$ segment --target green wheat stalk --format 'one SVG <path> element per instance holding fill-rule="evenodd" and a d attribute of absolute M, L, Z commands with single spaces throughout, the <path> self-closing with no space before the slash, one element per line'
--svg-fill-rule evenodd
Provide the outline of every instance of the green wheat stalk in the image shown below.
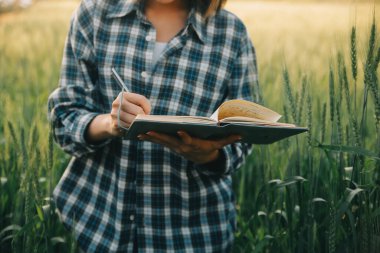
<path fill-rule="evenodd" d="M 335 100 L 334 75 L 333 71 L 332 66 L 330 66 L 329 73 L 329 89 L 330 107 L 330 121 L 333 122 L 334 122 L 334 116 L 335 104 Z"/>
<path fill-rule="evenodd" d="M 374 53 L 376 41 L 376 28 L 375 17 L 371 27 L 370 38 L 368 44 L 368 48 L 367 57 L 365 65 L 364 82 L 371 92 L 373 99 L 375 108 L 376 126 L 379 129 L 380 119 L 380 98 L 378 86 L 378 81 L 376 72 L 379 62 L 380 55 L 379 48 L 376 57 Z"/>
<path fill-rule="evenodd" d="M 297 118 L 296 109 L 296 102 L 294 96 L 293 97 L 290 81 L 289 74 L 287 68 L 285 67 L 283 71 L 283 76 L 285 91 L 288 102 L 290 107 L 291 113 L 291 115 L 294 121 L 296 122 Z"/>
<path fill-rule="evenodd" d="M 347 66 L 343 65 L 342 73 L 343 83 L 343 89 L 345 97 L 346 103 L 346 108 L 349 115 L 352 116 L 351 103 L 351 98 L 349 86 L 349 82 L 348 80 L 346 67 Z"/>
<path fill-rule="evenodd" d="M 353 134 L 354 134 L 355 146 L 361 146 L 361 142 L 359 134 L 359 130 L 358 123 L 354 114 L 354 113 L 351 108 L 350 97 L 349 80 L 348 82 L 347 71 L 345 65 L 343 65 L 343 71 L 342 78 L 343 76 L 343 81 L 345 96 L 347 110 L 351 124 L 352 124 Z"/>
<path fill-rule="evenodd" d="M 370 67 L 372 66 L 368 66 L 368 68 L 366 68 L 365 77 L 365 82 L 369 88 L 373 97 L 373 98 L 375 109 L 376 124 L 377 128 L 379 128 L 380 120 L 380 97 L 378 89 L 377 79 L 375 71 Z"/>
<path fill-rule="evenodd" d="M 331 207 L 330 209 L 329 216 L 328 235 L 328 251 L 329 253 L 333 253 L 336 252 L 336 212 L 335 207 Z"/>
<path fill-rule="evenodd" d="M 373 17 L 373 21 L 371 27 L 370 36 L 368 44 L 368 49 L 367 54 L 366 65 L 371 65 L 372 62 L 373 64 L 375 46 L 376 40 L 376 35 L 377 29 L 376 24 L 375 17 Z"/>
<path fill-rule="evenodd" d="M 302 86 L 300 100 L 299 105 L 298 118 L 296 122 L 299 124 L 301 124 L 302 120 L 303 111 L 305 100 L 306 90 L 307 82 L 307 78 L 305 75 L 302 79 Z"/>
<path fill-rule="evenodd" d="M 374 70 L 377 71 L 379 65 L 380 59 L 380 46 L 377 51 L 377 53 L 375 59 L 374 66 Z"/>
<path fill-rule="evenodd" d="M 312 146 L 312 124 L 313 126 L 312 121 L 312 103 L 310 94 L 308 94 L 307 99 L 307 125 L 309 132 L 308 130 L 307 139 L 308 147 L 311 148 Z"/>
<path fill-rule="evenodd" d="M 48 143 L 48 147 L 47 162 L 46 167 L 49 174 L 50 174 L 48 183 L 49 197 L 52 193 L 52 185 L 55 181 L 55 177 L 54 164 L 53 165 L 54 159 L 54 151 L 53 134 L 52 129 L 50 129 L 49 134 Z"/>
<path fill-rule="evenodd" d="M 288 107 L 287 107 L 285 103 L 283 106 L 284 117 L 284 121 L 286 122 L 290 122 L 289 115 Z M 288 149 L 290 146 L 290 141 L 287 137 L 283 142 L 286 149 Z"/>
<path fill-rule="evenodd" d="M 38 142 L 38 130 L 36 124 L 33 124 L 33 125 L 31 133 L 31 137 L 29 139 L 29 145 L 28 143 L 29 148 L 29 152 L 31 152 L 37 147 L 35 146 Z"/>
<path fill-rule="evenodd" d="M 25 225 L 27 225 L 32 221 L 33 215 L 33 208 L 34 204 L 33 203 L 32 184 L 30 181 L 29 175 L 31 174 L 28 170 L 29 159 L 25 142 L 25 133 L 23 128 L 21 129 L 20 140 L 21 145 L 22 163 L 22 171 L 24 175 L 24 176 L 20 189 L 24 193 L 25 197 L 24 215 L 25 219 Z M 32 252 L 33 243 L 32 239 L 31 234 L 26 231 L 24 234 L 25 252 Z"/>
<path fill-rule="evenodd" d="M 347 124 L 345 129 L 346 137 L 346 145 L 349 146 L 351 145 L 351 138 L 350 134 L 351 136 L 349 129 L 349 124 Z M 347 164 L 349 160 L 350 162 L 350 154 L 348 153 L 346 153 L 346 162 Z"/>
<path fill-rule="evenodd" d="M 328 104 L 324 103 L 322 109 L 322 116 L 321 123 L 322 121 L 321 126 L 322 124 L 321 129 L 321 143 L 323 143 L 325 139 L 326 127 L 326 123 L 327 109 L 327 105 Z"/>
<path fill-rule="evenodd" d="M 343 67 L 344 63 L 342 54 L 339 52 L 337 56 L 338 72 L 338 78 L 339 84 L 338 93 L 337 100 L 341 102 L 343 97 L 343 92 L 344 88 L 343 81 Z"/>
<path fill-rule="evenodd" d="M 335 103 L 336 113 L 336 118 L 337 145 L 343 145 L 343 135 L 344 135 L 342 127 L 341 113 L 341 109 L 340 102 Z M 343 182 L 344 178 L 344 154 L 341 152 L 339 152 L 338 159 L 337 164 L 338 162 L 338 170 L 339 174 L 338 189 L 340 192 L 344 190 Z M 336 139 L 336 138 L 333 137 L 333 133 L 332 132 L 331 140 Z M 332 123 L 333 126 L 334 122 L 330 122 Z M 332 129 L 334 128 L 332 125 Z"/>
<path fill-rule="evenodd" d="M 350 50 L 351 56 L 351 63 L 352 75 L 355 81 L 357 81 L 357 73 L 358 75 L 357 66 L 357 51 L 356 34 L 356 26 L 353 26 L 351 32 L 351 41 L 350 39 L 351 45 L 351 52 Z"/>
<path fill-rule="evenodd" d="M 361 211 L 360 224 L 360 248 L 361 252 L 366 253 L 366 252 L 370 253 L 369 248 L 369 238 L 371 235 L 367 225 L 369 225 L 367 220 L 369 215 L 368 214 L 367 210 L 366 210 L 362 212 Z M 367 209 L 366 206 L 368 204 L 364 204 L 362 208 Z M 368 201 L 364 201 L 363 199 L 363 203 L 368 203 Z"/>
<path fill-rule="evenodd" d="M 354 81 L 354 110 L 356 113 L 357 90 L 357 56 L 356 37 L 356 28 L 357 27 L 353 26 L 351 32 L 351 41 L 350 39 L 351 45 L 351 51 L 350 49 L 351 57 L 351 66 L 352 74 Z"/>
<path fill-rule="evenodd" d="M 337 103 L 336 104 L 336 116 L 337 134 L 337 143 L 338 145 L 342 145 L 343 143 L 343 132 L 341 118 L 340 102 L 339 102 Z"/>
<path fill-rule="evenodd" d="M 15 133 L 15 130 L 12 123 L 8 121 L 8 126 L 11 136 L 16 148 L 16 150 L 18 150 L 19 144 L 18 145 L 18 140 Z"/>
<path fill-rule="evenodd" d="M 298 112 L 297 108 L 299 108 L 300 98 L 299 92 L 297 91 L 296 90 L 294 97 L 295 105 L 296 111 L 295 109 L 296 117 L 294 120 L 296 124 L 299 124 L 298 119 L 298 115 L 297 111 Z"/>

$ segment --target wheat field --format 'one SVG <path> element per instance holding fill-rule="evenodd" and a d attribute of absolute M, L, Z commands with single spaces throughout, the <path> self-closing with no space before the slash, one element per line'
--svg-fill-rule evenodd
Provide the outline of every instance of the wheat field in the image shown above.
<path fill-rule="evenodd" d="M 337 252 L 370 253 L 380 252 L 380 106 L 379 75 L 380 47 L 378 2 L 360 1 L 264 1 L 230 0 L 226 7 L 244 21 L 254 43 L 258 59 L 261 102 L 283 114 L 284 120 L 309 127 L 309 133 L 268 146 L 256 146 L 245 164 L 234 176 L 234 186 L 238 216 L 238 229 L 233 252 Z M 71 15 L 79 2 L 71 0 L 37 1 L 31 8 L 0 14 L 0 252 L 78 252 L 72 234 L 64 229 L 57 216 L 51 194 L 69 159 L 52 141 L 47 120 L 47 96 L 57 86 L 63 46 Z"/>

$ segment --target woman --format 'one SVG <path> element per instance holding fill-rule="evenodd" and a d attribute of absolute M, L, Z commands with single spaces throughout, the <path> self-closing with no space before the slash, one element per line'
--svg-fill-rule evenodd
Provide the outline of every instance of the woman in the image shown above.
<path fill-rule="evenodd" d="M 141 141 L 131 141 L 120 138 L 123 134 L 118 125 L 118 111 L 120 106 L 120 124 L 127 128 L 137 114 L 180 115 L 209 116 L 225 100 L 237 98 L 252 100 L 251 85 L 257 83 L 255 54 L 245 27 L 237 17 L 222 9 L 225 1 L 221 0 L 83 0 L 73 17 L 65 47 L 59 87 L 49 96 L 49 114 L 55 138 L 59 145 L 73 157 L 54 192 L 57 207 L 65 225 L 73 231 L 81 249 L 87 252 L 204 252 L 227 252 L 231 250 L 236 223 L 233 193 L 231 187 L 231 173 L 239 167 L 250 150 L 250 146 L 239 142 L 239 136 L 231 136 L 225 139 L 211 141 L 193 138 L 183 131 L 178 132 L 178 137 L 152 132 L 139 136 Z M 118 85 L 111 77 L 112 66 L 120 74 L 131 92 L 121 92 Z"/>

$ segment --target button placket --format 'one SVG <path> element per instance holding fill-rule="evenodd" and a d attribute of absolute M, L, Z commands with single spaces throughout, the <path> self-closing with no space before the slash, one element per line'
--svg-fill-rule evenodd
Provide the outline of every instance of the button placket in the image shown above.
<path fill-rule="evenodd" d="M 137 225 L 139 227 L 144 227 L 144 215 L 143 211 L 144 199 L 144 174 L 143 170 L 144 166 L 144 143 L 142 142 L 138 142 L 137 147 L 136 160 L 138 164 L 136 172 L 136 205 L 134 221 Z"/>
<path fill-rule="evenodd" d="M 151 26 L 148 30 L 145 36 L 146 45 L 146 49 L 145 54 L 146 62 L 145 67 L 146 69 L 140 73 L 144 81 L 147 81 L 148 77 L 148 72 L 146 71 L 150 70 L 153 56 L 153 50 L 154 52 L 156 33 L 155 28 Z"/>
<path fill-rule="evenodd" d="M 152 40 L 152 36 L 151 35 L 147 35 L 145 38 L 146 41 L 149 42 Z"/>
<path fill-rule="evenodd" d="M 146 71 L 142 71 L 141 74 L 141 76 L 145 79 L 148 77 L 148 73 Z"/>

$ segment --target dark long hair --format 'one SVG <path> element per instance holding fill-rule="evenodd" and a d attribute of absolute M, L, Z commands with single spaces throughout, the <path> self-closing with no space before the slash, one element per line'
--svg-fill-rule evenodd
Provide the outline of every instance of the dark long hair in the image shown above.
<path fill-rule="evenodd" d="M 223 7 L 227 1 L 228 0 L 189 0 L 193 2 L 206 18 L 212 15 Z"/>

